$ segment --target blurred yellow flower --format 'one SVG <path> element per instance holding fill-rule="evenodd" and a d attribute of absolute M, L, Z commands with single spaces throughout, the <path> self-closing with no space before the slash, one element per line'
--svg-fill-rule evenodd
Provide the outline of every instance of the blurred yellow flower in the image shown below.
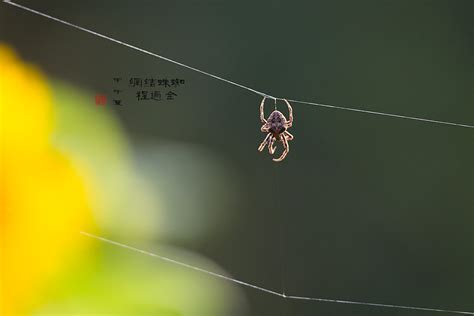
<path fill-rule="evenodd" d="M 81 230 L 117 238 L 139 244 L 144 242 L 153 249 L 160 234 L 161 213 L 160 194 L 136 168 L 126 135 L 112 112 L 93 105 L 93 93 L 59 81 L 49 80 L 36 68 L 19 60 L 11 49 L 0 44 L 0 155 L 0 315 L 65 315 L 69 313 L 77 315 L 156 315 L 165 316 L 188 315 L 226 315 L 245 304 L 238 288 L 212 278 L 204 278 L 199 274 L 143 256 L 132 255 L 122 250 L 103 244 L 79 234 Z M 213 270 L 219 271 L 215 264 L 197 255 L 186 252 L 186 261 Z M 183 251 L 169 247 L 170 257 L 182 255 Z"/>
<path fill-rule="evenodd" d="M 90 208 L 83 182 L 70 159 L 53 147 L 49 139 L 54 127 L 52 98 L 50 89 L 45 78 L 38 69 L 24 63 L 6 46 L 0 45 L 0 125 L 1 163 L 0 186 L 0 232 L 1 250 L 0 315 L 22 315 L 27 314 L 44 300 L 48 285 L 62 274 L 88 241 L 80 236 L 79 231 L 92 225 Z"/>

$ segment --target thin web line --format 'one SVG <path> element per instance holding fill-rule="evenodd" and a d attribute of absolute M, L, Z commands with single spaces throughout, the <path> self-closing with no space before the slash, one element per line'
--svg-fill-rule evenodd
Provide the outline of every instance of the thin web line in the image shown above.
<path fill-rule="evenodd" d="M 434 123 L 461 127 L 470 128 L 474 128 L 474 126 L 465 124 L 455 123 L 444 121 L 435 120 L 415 117 L 401 115 L 389 113 L 381 112 L 352 108 L 318 103 L 305 101 L 300 101 L 296 100 L 288 99 L 289 102 L 304 104 L 312 105 L 329 108 L 343 110 L 358 112 L 369 114 L 385 116 L 397 118 L 414 120 L 419 121 Z"/>
<path fill-rule="evenodd" d="M 366 302 L 335 299 L 321 298 L 290 295 L 278 292 L 259 286 L 236 279 L 198 267 L 173 259 L 147 251 L 128 245 L 102 237 L 89 233 L 81 231 L 80 233 L 88 237 L 96 239 L 106 243 L 120 247 L 143 254 L 177 265 L 203 273 L 219 278 L 260 291 L 265 292 L 289 300 L 302 300 L 323 302 L 332 303 L 370 306 L 375 307 L 423 311 L 469 315 L 474 315 L 474 312 L 452 310 L 432 308 L 419 307 L 399 305 L 374 303 Z"/>
<path fill-rule="evenodd" d="M 180 66 L 197 72 L 225 82 L 247 90 L 253 92 L 262 96 L 266 96 L 270 98 L 275 99 L 275 97 L 268 95 L 264 93 L 251 88 L 226 79 L 221 77 L 204 71 L 190 66 L 174 60 L 135 46 L 113 38 L 99 33 L 52 16 L 8 0 L 4 0 L 4 2 L 33 13 L 61 23 L 80 30 L 91 34 L 114 42 L 119 44 L 141 52 L 152 56 L 175 64 Z"/>
<path fill-rule="evenodd" d="M 284 98 L 278 98 L 268 94 L 249 87 L 224 78 L 199 69 L 193 67 L 177 61 L 157 54 L 127 43 L 77 25 L 30 8 L 16 3 L 9 0 L 3 0 L 3 2 L 44 17 L 80 30 L 127 47 L 152 56 L 175 64 L 202 74 L 241 88 L 252 92 L 262 96 L 277 100 L 283 100 Z M 474 125 L 464 124 L 444 121 L 428 119 L 417 117 L 394 114 L 346 107 L 324 104 L 313 102 L 288 99 L 289 102 L 304 104 L 321 107 L 358 112 L 368 114 L 404 119 L 426 122 L 460 127 L 469 128 L 474 128 Z"/>

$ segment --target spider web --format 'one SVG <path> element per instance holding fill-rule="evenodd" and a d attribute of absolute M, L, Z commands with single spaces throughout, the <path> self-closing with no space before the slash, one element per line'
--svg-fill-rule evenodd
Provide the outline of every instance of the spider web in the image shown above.
<path fill-rule="evenodd" d="M 290 300 L 299 300 L 361 305 L 422 311 L 441 312 L 474 315 L 474 312 L 411 306 L 364 302 L 314 297 L 300 296 L 273 290 L 209 271 L 182 262 L 140 249 L 134 247 L 129 245 L 98 236 L 93 235 L 86 232 L 81 232 L 86 236 L 97 239 L 110 244 L 131 250 L 191 269 L 216 277 L 261 291 L 271 295 Z M 124 42 L 107 36 L 46 14 L 16 3 L 11 1 L 3 0 L 6 3 L 53 20 L 80 30 L 138 51 L 205 75 L 251 92 L 263 97 L 267 97 L 275 100 L 282 100 L 282 97 L 276 97 L 271 95 L 207 72 L 157 54 Z M 295 100 L 290 98 L 289 102 L 304 104 L 333 109 L 363 113 L 424 122 L 467 128 L 474 128 L 473 125 L 451 122 L 435 120 L 419 117 L 408 116 L 397 114 L 365 110 L 363 109 L 351 108 L 306 101 Z"/>

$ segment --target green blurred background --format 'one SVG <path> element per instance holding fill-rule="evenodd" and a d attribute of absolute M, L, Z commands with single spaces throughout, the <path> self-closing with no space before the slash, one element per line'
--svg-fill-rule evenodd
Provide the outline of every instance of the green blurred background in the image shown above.
<path fill-rule="evenodd" d="M 474 311 L 474 133 L 468 129 L 295 104 L 290 154 L 282 164 L 274 164 L 267 153 L 256 152 L 263 138 L 258 117 L 259 96 L 241 89 L 2 3 L 0 7 L 0 41 L 11 45 L 22 58 L 39 66 L 55 83 L 58 118 L 55 144 L 64 151 L 77 153 L 99 183 L 99 193 L 110 197 L 93 210 L 100 235 L 177 258 L 286 294 Z M 474 125 L 474 2 L 470 0 L 326 1 L 43 1 L 21 0 L 21 4 L 276 96 Z M 286 301 L 251 289 L 243 288 L 112 246 L 92 242 L 94 257 L 59 290 L 31 314 L 240 315 L 425 315 L 429 313 L 312 302 Z M 129 102 L 124 106 L 95 107 L 94 96 L 100 92 L 112 96 L 113 76 L 178 78 L 187 80 L 175 100 L 156 103 Z"/>

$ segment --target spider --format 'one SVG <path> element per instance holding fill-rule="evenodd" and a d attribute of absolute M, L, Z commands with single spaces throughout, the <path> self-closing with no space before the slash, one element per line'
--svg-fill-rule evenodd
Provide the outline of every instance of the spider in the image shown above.
<path fill-rule="evenodd" d="M 293 120 L 293 116 L 292 107 L 286 99 L 282 99 L 286 102 L 289 110 L 289 120 L 287 120 L 283 114 L 279 111 L 275 109 L 269 116 L 268 119 L 265 119 L 264 110 L 264 104 L 267 97 L 264 97 L 260 105 L 260 118 L 262 123 L 265 124 L 261 128 L 262 132 L 268 133 L 264 140 L 258 148 L 259 152 L 263 151 L 264 147 L 268 144 L 269 153 L 273 155 L 275 153 L 276 147 L 273 146 L 275 141 L 281 141 L 284 147 L 284 151 L 279 158 L 273 158 L 273 161 L 278 162 L 283 160 L 289 152 L 289 148 L 288 141 L 294 138 L 292 134 L 287 131 L 288 128 L 292 127 Z"/>

